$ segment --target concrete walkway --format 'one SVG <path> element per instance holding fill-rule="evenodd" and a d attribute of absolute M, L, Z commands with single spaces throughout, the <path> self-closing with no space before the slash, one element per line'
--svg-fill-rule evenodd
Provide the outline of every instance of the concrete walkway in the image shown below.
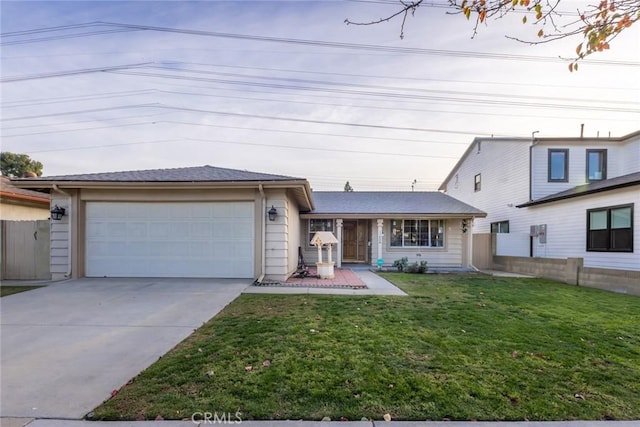
<path fill-rule="evenodd" d="M 263 294 L 317 294 L 340 295 L 385 295 L 406 296 L 407 294 L 389 282 L 368 269 L 352 269 L 353 273 L 366 285 L 366 288 L 350 289 L 352 288 L 336 288 L 309 286 L 305 286 L 298 284 L 288 286 L 284 283 L 278 286 L 251 286 L 245 289 L 242 293 Z"/>

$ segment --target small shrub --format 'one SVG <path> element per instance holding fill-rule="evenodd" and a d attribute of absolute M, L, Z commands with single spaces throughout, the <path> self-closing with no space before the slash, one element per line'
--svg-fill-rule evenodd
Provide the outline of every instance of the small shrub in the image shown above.
<path fill-rule="evenodd" d="M 408 273 L 421 274 L 425 273 L 427 270 L 427 261 L 420 261 L 420 263 L 416 262 L 409 264 L 406 270 Z"/>
<path fill-rule="evenodd" d="M 402 258 L 393 262 L 393 267 L 396 267 L 399 273 L 400 272 L 407 271 L 408 265 L 409 265 L 407 257 L 402 257 Z"/>

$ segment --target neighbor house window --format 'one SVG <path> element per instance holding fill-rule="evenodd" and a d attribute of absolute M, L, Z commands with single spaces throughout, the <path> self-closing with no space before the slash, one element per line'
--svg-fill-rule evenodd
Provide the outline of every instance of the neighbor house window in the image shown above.
<path fill-rule="evenodd" d="M 588 149 L 586 152 L 586 163 L 587 181 L 596 181 L 606 179 L 607 149 Z"/>
<path fill-rule="evenodd" d="M 568 149 L 548 149 L 548 182 L 568 182 L 569 157 L 569 153 Z"/>
<path fill-rule="evenodd" d="M 391 228 L 390 247 L 444 247 L 444 235 L 445 229 L 444 224 L 444 220 L 402 220 L 399 219 L 391 221 Z"/>
<path fill-rule="evenodd" d="M 307 243 L 310 244 L 309 242 L 311 241 L 315 233 L 319 231 L 325 231 L 334 232 L 334 219 L 309 219 L 309 230 Z"/>
<path fill-rule="evenodd" d="M 474 178 L 474 191 L 477 192 L 481 190 L 481 174 L 477 174 Z"/>
<path fill-rule="evenodd" d="M 608 251 L 621 252 L 633 252 L 633 204 L 629 205 L 587 210 L 587 251 L 595 251 L 604 252 Z"/>
<path fill-rule="evenodd" d="M 509 220 L 505 221 L 495 222 L 491 223 L 491 233 L 509 233 Z"/>

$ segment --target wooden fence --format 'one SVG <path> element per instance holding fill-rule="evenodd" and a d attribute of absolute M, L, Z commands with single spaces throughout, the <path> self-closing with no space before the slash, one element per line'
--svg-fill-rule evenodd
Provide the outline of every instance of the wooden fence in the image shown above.
<path fill-rule="evenodd" d="M 491 269 L 493 265 L 492 235 L 489 232 L 484 234 L 473 234 L 473 246 L 472 261 L 474 266 L 479 269 Z"/>
<path fill-rule="evenodd" d="M 50 224 L 48 220 L 30 221 L 3 221 L 0 224 L 0 280 L 47 280 L 51 278 L 49 263 L 50 245 Z"/>

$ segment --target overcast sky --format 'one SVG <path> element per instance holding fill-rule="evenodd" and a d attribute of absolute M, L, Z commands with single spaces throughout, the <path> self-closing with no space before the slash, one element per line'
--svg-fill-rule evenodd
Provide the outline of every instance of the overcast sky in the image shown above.
<path fill-rule="evenodd" d="M 472 40 L 473 26 L 459 15 L 447 15 L 445 7 L 423 8 L 407 20 L 404 40 L 399 39 L 400 21 L 371 26 L 344 25 L 345 18 L 366 22 L 398 11 L 397 2 L 379 1 L 91 1 L 1 2 L 2 35 L 2 151 L 25 153 L 44 164 L 44 176 L 68 174 L 208 165 L 307 178 L 315 190 L 342 190 L 346 180 L 357 190 L 411 190 L 412 182 L 419 191 L 435 190 L 475 136 L 510 136 L 577 137 L 584 122 L 586 136 L 621 136 L 640 129 L 640 23 L 616 40 L 611 50 L 580 65 L 580 71 L 572 74 L 560 57 L 570 57 L 580 39 L 532 46 L 505 39 L 504 34 L 535 40 L 536 28 L 521 23 L 522 15 L 510 16 L 481 28 Z M 574 13 L 585 1 L 562 0 L 560 9 Z"/>

